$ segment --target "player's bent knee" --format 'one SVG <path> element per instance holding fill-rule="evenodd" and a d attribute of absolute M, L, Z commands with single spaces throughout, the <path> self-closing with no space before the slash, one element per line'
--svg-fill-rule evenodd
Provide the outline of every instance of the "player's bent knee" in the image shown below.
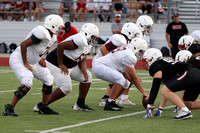
<path fill-rule="evenodd" d="M 64 86 L 60 86 L 60 90 L 66 95 L 67 95 L 72 91 L 72 87 L 67 86 L 69 87 Z"/>
<path fill-rule="evenodd" d="M 83 83 L 91 83 L 92 81 L 92 76 L 91 72 L 87 71 L 88 76 L 88 80 L 85 82 L 83 82 L 85 79 L 81 82 Z"/>
<path fill-rule="evenodd" d="M 51 75 L 52 76 L 47 76 L 49 77 L 45 80 L 47 81 L 42 82 L 45 84 L 49 86 L 51 86 L 52 85 L 54 81 L 54 77 Z"/>
<path fill-rule="evenodd" d="M 43 86 L 42 91 L 43 95 L 50 95 L 52 91 L 52 85 L 49 86 L 45 84 L 43 84 Z"/>
<path fill-rule="evenodd" d="M 22 80 L 21 84 L 22 84 L 29 88 L 32 88 L 32 80 Z M 23 83 L 23 81 L 24 81 L 24 82 Z"/>
<path fill-rule="evenodd" d="M 24 85 L 22 85 L 18 88 L 19 89 L 15 91 L 14 94 L 18 99 L 20 99 L 24 97 L 30 89 L 30 88 L 27 87 L 27 89 L 23 89 L 27 86 Z"/>

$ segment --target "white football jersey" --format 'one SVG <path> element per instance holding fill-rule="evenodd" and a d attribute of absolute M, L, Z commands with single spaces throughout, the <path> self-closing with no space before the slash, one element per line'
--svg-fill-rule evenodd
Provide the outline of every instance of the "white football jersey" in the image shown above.
<path fill-rule="evenodd" d="M 32 34 L 37 38 L 41 40 L 42 40 L 39 44 L 35 44 L 28 47 L 27 50 L 27 62 L 32 65 L 33 65 L 39 62 L 43 56 L 45 56 L 48 52 L 50 47 L 55 44 L 57 39 L 56 37 L 57 36 L 53 34 L 53 36 L 51 37 L 48 30 L 44 27 L 42 26 L 38 26 L 32 30 L 28 35 L 26 38 L 26 39 L 32 36 Z M 22 53 L 21 52 L 21 48 L 19 45 L 17 49 L 16 48 L 16 52 Z"/>
<path fill-rule="evenodd" d="M 119 34 L 113 34 L 105 44 L 111 42 L 112 42 L 112 44 L 116 46 L 118 48 L 123 47 L 121 46 L 126 46 L 127 45 L 127 41 L 125 37 L 123 35 Z M 93 60 L 94 60 L 102 56 L 102 54 L 100 50 L 96 55 Z"/>
<path fill-rule="evenodd" d="M 137 59 L 136 57 L 130 48 L 126 47 L 121 47 L 119 48 L 114 50 L 108 54 L 97 59 L 96 59 L 95 63 L 100 63 L 110 67 L 117 70 L 121 72 L 125 72 L 125 69 L 124 65 L 131 67 L 135 67 L 133 66 L 137 63 Z"/>
<path fill-rule="evenodd" d="M 81 33 L 80 33 L 73 35 L 64 40 L 63 39 L 63 43 L 65 41 L 73 40 L 73 41 L 78 47 L 77 49 L 73 50 L 64 50 L 64 55 L 73 60 L 78 62 L 82 60 L 89 52 L 92 46 L 90 45 L 88 45 L 86 37 Z"/>

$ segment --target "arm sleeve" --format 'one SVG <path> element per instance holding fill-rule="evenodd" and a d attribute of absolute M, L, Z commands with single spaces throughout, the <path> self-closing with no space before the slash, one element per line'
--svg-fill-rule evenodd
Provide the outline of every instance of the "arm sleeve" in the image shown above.
<path fill-rule="evenodd" d="M 154 102 L 157 96 L 160 86 L 161 82 L 161 78 L 154 78 L 153 81 L 150 93 L 149 100 L 149 104 L 154 104 Z"/>
<path fill-rule="evenodd" d="M 111 51 L 117 48 L 117 46 L 115 46 L 111 41 L 107 43 L 106 42 L 105 46 L 108 51 Z"/>
<path fill-rule="evenodd" d="M 35 44 L 39 44 L 42 40 L 37 38 L 33 33 L 31 36 L 32 37 L 30 37 L 34 45 Z"/>

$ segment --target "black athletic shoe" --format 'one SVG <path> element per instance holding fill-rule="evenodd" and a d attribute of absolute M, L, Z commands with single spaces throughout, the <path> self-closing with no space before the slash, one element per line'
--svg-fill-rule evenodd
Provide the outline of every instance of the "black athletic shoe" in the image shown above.
<path fill-rule="evenodd" d="M 53 111 L 53 110 L 49 108 L 47 104 L 37 103 L 39 104 L 37 104 L 39 109 L 38 113 L 41 114 L 55 115 L 58 115 L 60 113 Z"/>
<path fill-rule="evenodd" d="M 76 102 L 75 105 L 72 107 L 74 111 L 75 110 L 88 111 L 95 111 L 93 109 L 84 104 L 82 105 L 78 105 Z"/>
<path fill-rule="evenodd" d="M 117 111 L 121 111 L 121 109 L 124 108 L 120 106 L 115 103 L 115 101 L 108 102 L 108 100 L 107 100 L 105 105 L 104 110 L 110 110 Z"/>
<path fill-rule="evenodd" d="M 19 115 L 14 112 L 14 107 L 9 104 L 7 104 L 6 106 L 5 104 L 5 109 L 2 114 L 4 116 L 17 116 Z"/>

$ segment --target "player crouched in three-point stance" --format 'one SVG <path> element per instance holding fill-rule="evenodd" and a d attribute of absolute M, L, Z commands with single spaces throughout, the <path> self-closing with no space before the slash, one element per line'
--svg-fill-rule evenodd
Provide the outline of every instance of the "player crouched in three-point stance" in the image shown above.
<path fill-rule="evenodd" d="M 200 84 L 199 76 L 200 74 L 200 70 L 188 64 L 181 62 L 174 62 L 169 60 L 163 59 L 162 60 L 162 55 L 160 51 L 158 49 L 152 48 L 147 50 L 144 54 L 143 59 L 146 69 L 149 69 L 149 72 L 152 77 L 154 77 L 152 86 L 150 94 L 149 104 L 147 105 L 146 112 L 144 118 L 148 117 L 148 119 L 151 115 L 151 109 L 156 98 L 161 82 L 164 83 L 164 84 L 161 89 L 162 98 L 160 106 L 156 113 L 155 112 L 154 116 L 160 116 L 160 115 L 168 100 L 177 105 L 180 109 L 177 116 L 174 116 L 173 119 L 185 119 L 192 118 L 191 110 L 190 112 L 189 109 L 196 109 L 200 108 L 200 101 L 195 101 L 197 98 L 200 92 L 199 86 Z M 179 91 L 183 91 L 181 90 L 185 90 L 185 92 L 182 101 L 181 99 L 175 92 Z"/>
<path fill-rule="evenodd" d="M 142 34 L 137 25 L 133 23 L 125 23 L 122 28 L 121 34 L 116 34 L 112 35 L 106 43 L 101 47 L 99 51 L 93 59 L 92 64 L 94 64 L 95 60 L 101 57 L 106 55 L 114 50 L 114 49 L 119 48 L 123 46 L 127 46 L 133 38 L 134 38 L 141 35 L 139 34 Z M 113 83 L 110 83 L 107 88 L 105 95 L 100 99 L 99 105 L 100 107 L 104 107 L 108 98 L 109 98 L 112 86 L 113 86 Z M 132 105 L 134 105 L 135 104 L 128 100 L 128 95 L 126 95 L 127 97 L 125 98 L 123 97 L 126 100 L 122 100 L 122 97 L 121 100 L 119 101 L 123 101 L 121 103 Z"/>
<path fill-rule="evenodd" d="M 129 87 L 130 83 L 134 84 L 138 90 L 142 93 L 144 97 L 148 97 L 148 96 L 143 89 L 139 80 L 136 74 L 136 72 L 134 67 L 135 63 L 136 65 L 137 59 L 135 55 L 142 56 L 144 51 L 147 49 L 147 44 L 144 39 L 138 38 L 134 38 L 128 46 L 125 46 L 114 50 L 108 54 L 95 60 L 95 61 L 92 65 L 92 71 L 96 77 L 106 81 L 114 83 L 111 92 L 109 99 L 106 102 L 105 107 L 104 105 L 104 110 L 112 110 L 119 111 L 124 107 L 118 106 L 115 102 L 115 101 L 119 96 L 123 90 Z"/>
<path fill-rule="evenodd" d="M 44 26 L 38 26 L 31 31 L 26 38 L 20 45 L 11 55 L 9 61 L 10 65 L 21 84 L 21 85 L 14 93 L 13 99 L 12 100 L 10 104 L 5 105 L 5 110 L 4 110 L 2 115 L 7 116 L 19 116 L 14 112 L 14 108 L 20 99 L 24 97 L 31 88 L 33 83 L 33 79 L 34 77 L 43 82 L 43 86 L 42 90 L 43 96 L 41 105 L 39 109 L 39 114 L 59 114 L 48 107 L 48 100 L 50 95 L 52 91 L 52 85 L 54 81 L 54 79 L 49 70 L 44 63 L 41 62 L 42 57 L 46 55 L 48 53 L 49 49 L 56 41 L 56 35 L 60 30 L 60 28 L 65 25 L 64 24 L 63 20 L 60 16 L 51 14 L 45 18 Z"/>
<path fill-rule="evenodd" d="M 77 101 L 73 107 L 73 110 L 92 111 L 94 110 L 86 105 L 85 104 L 85 99 L 86 97 L 92 81 L 92 76 L 91 71 L 87 70 L 86 61 L 86 57 L 90 50 L 93 44 L 97 43 L 97 37 L 99 37 L 99 30 L 97 26 L 91 23 L 87 23 L 82 26 L 80 33 L 71 36 L 64 40 L 58 44 L 57 49 L 55 49 L 48 54 L 46 60 L 46 64 L 54 78 L 56 84 L 57 84 L 58 88 L 53 91 L 48 101 L 48 104 L 52 103 L 57 100 L 69 94 L 72 89 L 72 81 L 70 80 L 75 80 L 80 82 L 79 87 L 79 96 Z M 41 102 L 34 107 L 34 111 L 38 111 L 38 107 L 41 105 Z"/>

